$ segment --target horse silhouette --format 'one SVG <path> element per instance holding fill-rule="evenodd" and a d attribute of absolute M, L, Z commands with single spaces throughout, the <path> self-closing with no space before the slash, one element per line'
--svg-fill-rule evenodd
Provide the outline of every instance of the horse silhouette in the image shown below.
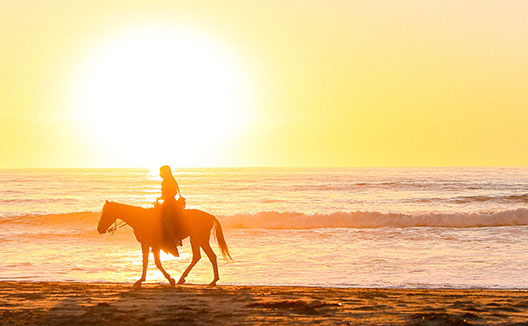
<path fill-rule="evenodd" d="M 145 208 L 106 201 L 104 205 L 97 229 L 100 234 L 106 233 L 112 224 L 118 219 L 123 221 L 127 224 L 132 227 L 137 241 L 141 243 L 141 247 L 143 256 L 143 268 L 141 278 L 135 282 L 134 286 L 140 286 L 146 279 L 146 274 L 149 257 L 149 252 L 151 248 L 154 255 L 156 265 L 171 285 L 175 286 L 175 281 L 163 267 L 160 258 L 160 250 L 165 248 L 162 239 L 162 233 L 161 212 L 159 208 Z M 216 256 L 209 243 L 210 235 L 213 228 L 220 249 L 225 259 L 231 258 L 223 233 L 220 223 L 216 217 L 208 213 L 195 209 L 185 209 L 182 215 L 180 224 L 183 228 L 177 233 L 182 234 L 183 239 L 189 236 L 191 244 L 193 256 L 190 264 L 179 279 L 178 284 L 185 284 L 185 279 L 197 262 L 201 259 L 200 248 L 205 252 L 212 264 L 214 274 L 214 278 L 210 285 L 214 287 L 219 279 L 219 276 Z"/>

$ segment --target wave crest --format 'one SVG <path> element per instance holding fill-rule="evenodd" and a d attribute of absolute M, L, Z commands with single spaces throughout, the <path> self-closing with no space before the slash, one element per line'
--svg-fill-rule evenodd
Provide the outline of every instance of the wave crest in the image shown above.
<path fill-rule="evenodd" d="M 458 228 L 481 227 L 511 226 L 528 225 L 528 209 L 524 208 L 491 212 L 467 213 L 453 213 L 449 214 L 443 213 L 407 214 L 397 213 L 383 213 L 370 211 L 338 212 L 327 214 L 307 214 L 296 212 L 261 212 L 253 214 L 241 214 L 220 217 L 222 224 L 229 228 L 250 229 L 254 228 L 267 229 L 302 229 L 325 228 L 368 228 L 391 227 L 451 227 Z"/>
<path fill-rule="evenodd" d="M 514 226 L 528 225 L 528 208 L 520 208 L 511 210 L 471 213 L 424 213 L 420 214 L 384 213 L 372 211 L 338 212 L 326 214 L 306 214 L 298 212 L 282 212 L 270 211 L 255 213 L 243 213 L 219 217 L 223 227 L 239 229 L 303 229 L 326 228 L 369 228 L 392 227 L 398 228 L 407 227 L 447 227 L 458 228 L 481 227 Z M 95 229 L 100 216 L 99 212 L 79 212 L 73 213 L 42 215 L 29 215 L 0 219 L 0 224 L 17 224 L 23 226 L 31 226 L 63 229 L 73 227 L 76 231 L 79 226 L 83 228 Z"/>

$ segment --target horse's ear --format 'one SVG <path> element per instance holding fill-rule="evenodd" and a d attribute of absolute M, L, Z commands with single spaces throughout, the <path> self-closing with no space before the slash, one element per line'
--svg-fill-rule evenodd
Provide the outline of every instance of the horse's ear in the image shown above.
<path fill-rule="evenodd" d="M 105 204 L 108 204 L 110 202 L 107 200 L 105 200 Z"/>

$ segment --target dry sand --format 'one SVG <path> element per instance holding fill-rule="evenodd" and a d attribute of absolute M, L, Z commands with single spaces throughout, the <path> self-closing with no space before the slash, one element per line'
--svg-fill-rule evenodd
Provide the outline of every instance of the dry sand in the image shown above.
<path fill-rule="evenodd" d="M 0 282 L 0 325 L 216 325 L 309 324 L 332 325 L 479 325 L 483 324 L 512 325 L 528 325 L 528 291 L 506 290 L 367 289 L 351 289 L 287 287 L 241 286 L 219 286 L 215 288 L 193 285 L 172 287 L 160 284 L 148 284 L 140 288 L 132 288 L 130 284 L 98 283 Z"/>

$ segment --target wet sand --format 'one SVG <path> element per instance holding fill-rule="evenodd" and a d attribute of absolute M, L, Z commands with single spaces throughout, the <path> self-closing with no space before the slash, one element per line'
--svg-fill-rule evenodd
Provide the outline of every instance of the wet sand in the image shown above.
<path fill-rule="evenodd" d="M 348 289 L 325 288 L 248 286 L 219 286 L 214 288 L 198 285 L 188 285 L 173 287 L 162 284 L 147 284 L 140 288 L 132 288 L 130 284 L 116 283 L 84 283 L 14 282 L 0 282 L 0 325 L 203 325 L 258 325 L 274 324 L 366 325 L 528 325 L 528 290 L 460 290 L 438 289 Z"/>

